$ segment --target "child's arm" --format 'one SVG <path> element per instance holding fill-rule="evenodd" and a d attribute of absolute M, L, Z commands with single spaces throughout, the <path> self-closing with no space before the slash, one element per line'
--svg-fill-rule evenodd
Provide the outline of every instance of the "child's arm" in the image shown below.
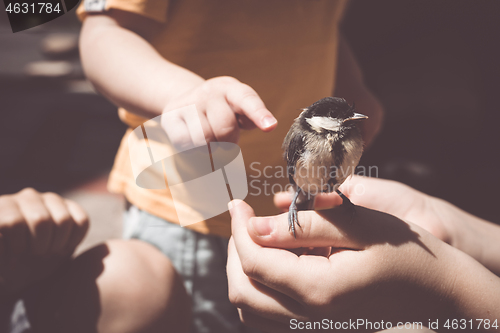
<path fill-rule="evenodd" d="M 85 19 L 81 36 L 81 55 L 86 74 L 97 90 L 107 97 L 117 105 L 137 114 L 150 118 L 167 111 L 191 104 L 196 104 L 199 112 L 206 117 L 202 122 L 207 121 L 210 127 L 205 134 L 208 140 L 237 141 L 239 128 L 251 128 L 253 124 L 264 131 L 271 131 L 276 125 L 276 120 L 268 110 L 256 92 L 250 87 L 231 77 L 220 77 L 206 80 L 192 72 L 174 64 L 163 58 L 147 41 L 148 34 L 158 24 L 153 21 L 135 14 L 112 9 L 104 14 L 90 15 Z"/>
<path fill-rule="evenodd" d="M 149 118 L 159 115 L 170 99 L 198 85 L 202 84 L 205 80 L 199 76 L 164 59 L 140 34 L 147 35 L 149 31 L 148 27 L 154 27 L 157 23 L 139 15 L 117 10 L 110 10 L 107 15 L 89 15 L 85 20 L 82 28 L 80 44 L 82 60 L 86 74 L 98 91 L 107 97 L 117 105 L 125 108 L 130 111 Z M 139 23 L 143 25 L 142 29 L 135 28 Z M 139 31 L 135 33 L 131 28 Z"/>

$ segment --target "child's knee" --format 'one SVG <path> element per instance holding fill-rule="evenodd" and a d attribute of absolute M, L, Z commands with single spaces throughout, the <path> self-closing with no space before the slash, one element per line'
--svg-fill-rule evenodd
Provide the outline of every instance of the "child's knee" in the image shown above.
<path fill-rule="evenodd" d="M 162 332 L 169 331 L 182 332 L 184 328 L 187 332 L 191 308 L 190 300 L 186 292 L 182 281 L 168 258 L 151 245 L 135 240 L 130 241 L 111 241 L 107 244 L 111 254 L 104 261 L 104 271 L 97 281 L 99 289 L 102 309 L 101 318 L 98 325 L 99 331 L 106 332 Z"/>

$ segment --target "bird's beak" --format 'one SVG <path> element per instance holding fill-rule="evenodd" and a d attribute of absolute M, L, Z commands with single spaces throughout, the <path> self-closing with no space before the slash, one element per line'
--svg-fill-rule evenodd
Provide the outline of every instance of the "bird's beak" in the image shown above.
<path fill-rule="evenodd" d="M 346 121 L 352 120 L 356 120 L 367 119 L 368 117 L 368 116 L 358 113 L 353 113 L 355 114 L 351 117 L 345 120 Z"/>

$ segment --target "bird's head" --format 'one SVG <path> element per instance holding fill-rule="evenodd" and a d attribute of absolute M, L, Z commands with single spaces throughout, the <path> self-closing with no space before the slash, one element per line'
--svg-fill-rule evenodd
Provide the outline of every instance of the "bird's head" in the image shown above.
<path fill-rule="evenodd" d="M 366 119 L 369 117 L 356 112 L 355 111 L 354 103 L 352 106 L 348 104 L 346 100 L 342 98 L 332 97 L 326 97 L 314 103 L 303 111 L 300 116 L 301 122 L 313 130 L 320 132 L 324 132 L 328 131 L 333 132 L 341 132 L 339 131 L 355 127 L 356 121 Z"/>

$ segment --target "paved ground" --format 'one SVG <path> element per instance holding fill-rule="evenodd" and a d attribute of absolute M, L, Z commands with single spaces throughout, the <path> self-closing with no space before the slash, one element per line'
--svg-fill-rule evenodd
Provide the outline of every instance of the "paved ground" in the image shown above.
<path fill-rule="evenodd" d="M 498 40 L 500 29 L 500 3 L 491 1 L 420 1 L 380 0 L 375 2 L 354 0 L 345 20 L 344 29 L 363 67 L 367 82 L 386 106 L 387 118 L 384 129 L 374 146 L 365 155 L 362 164 L 379 166 L 379 176 L 399 180 L 426 192 L 446 199 L 475 214 L 499 223 L 496 209 L 500 176 L 497 171 L 500 160 L 498 145 L 500 141 L 498 99 L 500 88 L 500 54 Z M 7 24 L 5 12 L 0 12 L 0 194 L 14 192 L 31 185 L 41 191 L 54 191 L 70 197 L 81 203 L 90 212 L 92 228 L 82 248 L 111 237 L 119 237 L 123 198 L 107 193 L 104 184 L 125 126 L 118 121 L 115 107 L 94 93 L 85 80 L 77 55 L 63 59 L 72 68 L 69 74 L 53 78 L 26 76 L 26 66 L 31 63 L 49 59 L 40 52 L 40 42 L 54 33 L 78 34 L 79 26 L 72 13 L 42 26 L 12 35 Z"/>
<path fill-rule="evenodd" d="M 107 192 L 106 187 L 107 177 L 103 176 L 82 186 L 64 193 L 62 195 L 79 203 L 87 212 L 92 223 L 86 238 L 77 250 L 77 253 L 85 250 L 96 244 L 108 239 L 121 237 L 122 225 L 122 216 L 125 204 L 123 196 L 113 195 Z"/>

